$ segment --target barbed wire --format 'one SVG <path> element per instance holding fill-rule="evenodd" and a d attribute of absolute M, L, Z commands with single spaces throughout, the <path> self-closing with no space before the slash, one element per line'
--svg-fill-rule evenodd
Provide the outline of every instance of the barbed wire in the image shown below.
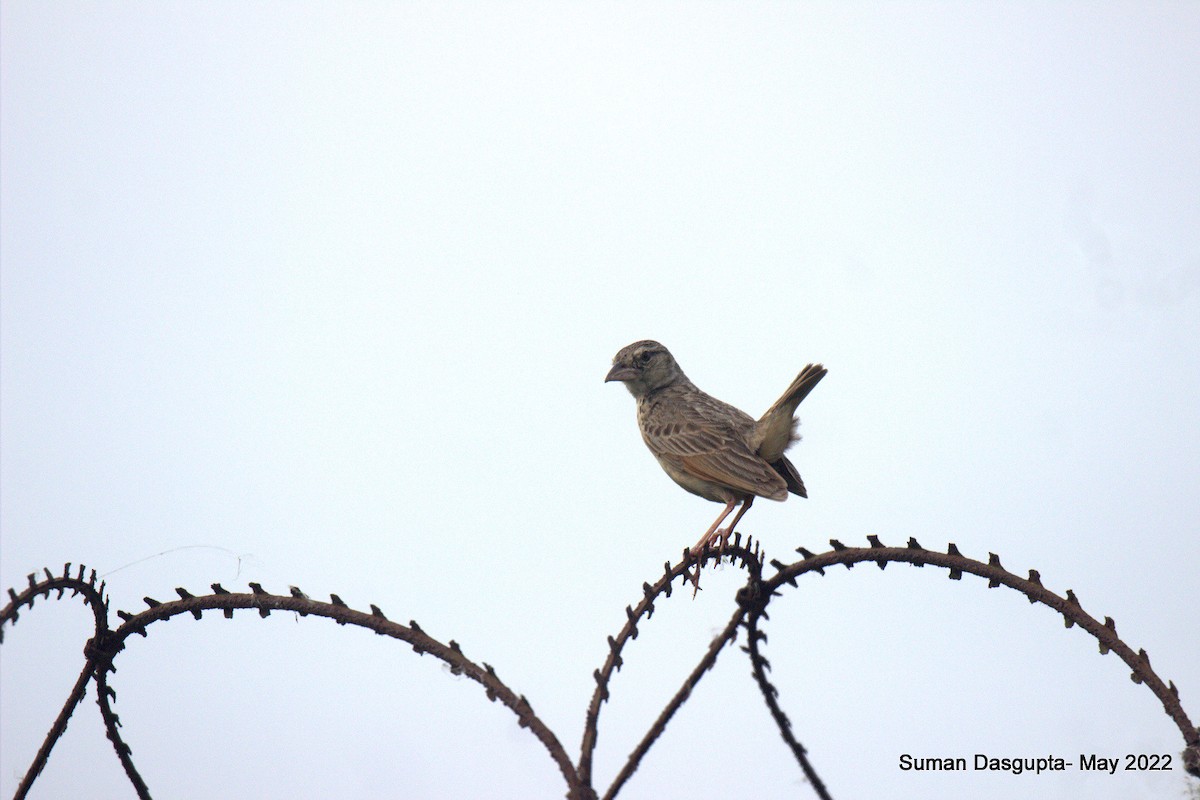
<path fill-rule="evenodd" d="M 120 719 L 111 706 L 117 695 L 107 682 L 116 658 L 135 635 L 145 637 L 151 625 L 187 613 L 200 620 L 205 612 L 219 610 L 230 619 L 235 610 L 256 610 L 264 618 L 275 610 L 331 619 L 338 624 L 362 627 L 409 644 L 418 655 L 429 654 L 447 664 L 452 674 L 465 676 L 482 686 L 487 698 L 512 710 L 519 725 L 538 738 L 562 773 L 570 800 L 597 800 L 592 767 L 602 706 L 610 697 L 610 682 L 623 663 L 623 651 L 638 634 L 638 625 L 652 618 L 656 603 L 671 597 L 675 580 L 697 584 L 702 568 L 726 560 L 746 572 L 746 582 L 736 591 L 732 615 L 625 761 L 602 798 L 614 800 L 673 717 L 743 628 L 747 642 L 742 646 L 771 717 L 816 795 L 824 800 L 831 796 L 809 759 L 779 701 L 780 694 L 767 675 L 771 665 L 761 650 L 768 640 L 763 627 L 770 603 L 809 574 L 824 575 L 827 568 L 873 562 L 883 569 L 890 563 L 943 567 L 954 581 L 969 573 L 987 579 L 989 588 L 1008 587 L 1062 615 L 1067 629 L 1076 626 L 1096 638 L 1101 654 L 1116 653 L 1131 669 L 1132 681 L 1149 687 L 1184 736 L 1183 768 L 1200 778 L 1200 733 L 1183 710 L 1175 683 L 1162 680 L 1152 668 L 1145 650 L 1135 651 L 1118 636 L 1111 616 L 1100 622 L 1085 611 L 1072 589 L 1060 596 L 1045 587 L 1036 569 L 1023 578 L 1006 570 L 992 553 L 985 564 L 962 555 L 952 542 L 945 553 L 927 550 L 911 538 L 904 547 L 887 547 L 873 534 L 865 547 L 852 547 L 830 539 L 830 550 L 816 555 L 801 546 L 797 562 L 767 561 L 757 542 L 737 536 L 732 542 L 694 554 L 685 549 L 678 564 L 664 563 L 663 574 L 653 583 L 643 583 L 641 601 L 625 608 L 626 621 L 616 635 L 607 637 L 608 651 L 603 664 L 592 673 L 596 684 L 586 714 L 578 764 L 572 762 L 556 735 L 538 716 L 527 699 L 502 682 L 490 664 L 467 658 L 456 640 L 441 641 L 429 635 L 414 620 L 405 625 L 389 620 L 378 606 L 371 604 L 369 613 L 352 609 L 333 593 L 329 602 L 314 601 L 293 585 L 287 595 L 272 594 L 257 583 L 249 582 L 250 592 L 231 592 L 214 582 L 211 594 L 196 595 L 177 587 L 178 600 L 162 601 L 144 597 L 147 609 L 136 614 L 117 610 L 121 625 L 110 629 L 105 584 L 81 565 L 74 575 L 69 562 L 59 577 L 48 570 L 28 575 L 28 586 L 19 592 L 9 588 L 10 601 L 0 612 L 0 643 L 6 626 L 17 623 L 22 611 L 32 609 L 39 598 L 81 596 L 94 615 L 94 634 L 84 649 L 84 668 L 14 795 L 19 800 L 25 798 L 93 679 L 106 732 L 139 798 L 150 798 L 150 792 L 132 760 L 132 750 L 120 735 Z M 762 575 L 766 564 L 775 570 L 769 578 Z"/>
<path fill-rule="evenodd" d="M 770 667 L 768 659 L 762 655 L 760 645 L 767 643 L 767 634 L 759 629 L 759 621 L 768 619 L 762 592 L 767 588 L 763 585 L 754 597 L 755 602 L 751 609 L 746 622 L 747 634 L 747 644 L 741 649 L 749 655 L 752 667 L 752 674 L 763 696 L 765 704 L 781 735 L 816 794 L 822 800 L 831 800 L 831 796 L 807 756 L 807 750 L 794 736 L 790 720 L 779 704 L 779 691 L 766 674 Z"/>

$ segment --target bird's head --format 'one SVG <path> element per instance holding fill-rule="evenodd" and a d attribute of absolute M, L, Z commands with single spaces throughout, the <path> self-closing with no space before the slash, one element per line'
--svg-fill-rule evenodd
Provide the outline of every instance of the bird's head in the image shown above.
<path fill-rule="evenodd" d="M 605 381 L 621 381 L 634 396 L 639 398 L 648 393 L 672 384 L 682 379 L 686 381 L 686 377 L 669 351 L 660 343 L 650 340 L 643 340 L 627 346 L 618 352 L 614 358 L 612 367 L 606 376 Z"/>

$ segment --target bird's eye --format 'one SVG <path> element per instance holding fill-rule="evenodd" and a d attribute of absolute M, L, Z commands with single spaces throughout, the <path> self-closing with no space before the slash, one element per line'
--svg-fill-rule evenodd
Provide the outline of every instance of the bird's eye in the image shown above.
<path fill-rule="evenodd" d="M 642 365 L 646 364 L 650 361 L 652 354 L 648 351 L 644 351 L 637 356 L 637 362 Z"/>

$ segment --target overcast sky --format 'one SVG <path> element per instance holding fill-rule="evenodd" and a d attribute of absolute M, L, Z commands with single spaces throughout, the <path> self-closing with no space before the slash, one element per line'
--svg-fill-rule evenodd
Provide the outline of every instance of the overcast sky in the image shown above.
<path fill-rule="evenodd" d="M 358 3 L 4 3 L 0 8 L 0 525 L 0 591 L 70 560 L 105 573 L 115 609 L 250 582 L 381 609 L 493 665 L 577 755 L 593 674 L 641 589 L 706 528 L 720 508 L 675 487 L 641 444 L 629 393 L 602 380 L 616 350 L 643 337 L 663 341 L 699 387 L 758 416 L 808 361 L 823 361 L 830 373 L 801 407 L 803 441 L 791 451 L 811 498 L 758 503 L 740 524 L 780 560 L 872 535 L 1001 561 L 1108 616 L 1200 716 L 1200 139 L 1200 4 L 1184 3 Z M 1178 754 L 1184 743 L 1152 694 L 1086 635 L 1013 592 L 897 565 L 810 576 L 771 607 L 766 653 L 796 732 L 834 797 L 1165 798 L 1187 793 L 1183 772 L 1106 774 L 912 774 L 897 768 L 899 756 Z M 319 619 L 240 614 L 161 622 L 119 656 L 112 682 L 126 739 L 155 797 L 561 797 L 565 785 L 539 743 L 478 688 L 401 644 Z M 743 653 L 729 649 L 667 730 L 621 797 L 810 797 L 762 702 Z M 708 574 L 698 600 L 677 592 L 639 629 L 601 717 L 595 774 L 602 790 L 731 613 L 741 573 L 728 566 Z M 0 796 L 11 796 L 79 671 L 90 614 L 68 598 L 24 612 L 0 649 Z M 31 797 L 132 798 L 91 698 L 81 705 Z"/>

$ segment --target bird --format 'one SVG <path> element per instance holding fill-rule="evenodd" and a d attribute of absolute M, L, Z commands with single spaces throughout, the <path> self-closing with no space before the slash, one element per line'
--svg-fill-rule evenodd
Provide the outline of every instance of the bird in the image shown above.
<path fill-rule="evenodd" d="M 655 340 L 642 340 L 622 348 L 615 356 L 604 382 L 622 382 L 637 401 L 637 420 L 643 440 L 666 474 L 686 491 L 726 506 L 692 549 L 694 556 L 709 546 L 725 546 L 740 521 L 758 496 L 782 502 L 791 494 L 806 498 L 808 493 L 797 470 L 784 453 L 799 438 L 794 410 L 828 372 L 820 363 L 806 365 L 779 399 L 757 421 L 741 410 L 707 394 L 692 383 L 667 348 Z M 740 509 L 727 529 L 717 529 L 740 503 Z"/>

